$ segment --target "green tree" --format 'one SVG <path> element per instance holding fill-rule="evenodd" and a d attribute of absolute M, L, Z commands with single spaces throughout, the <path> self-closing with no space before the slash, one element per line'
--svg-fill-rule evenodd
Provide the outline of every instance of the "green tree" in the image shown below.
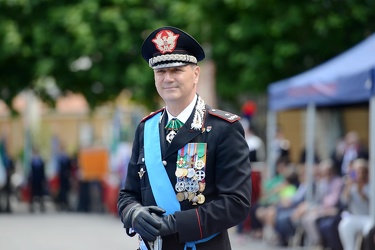
<path fill-rule="evenodd" d="M 53 104 L 55 96 L 69 91 L 82 93 L 92 107 L 112 99 L 125 88 L 130 90 L 135 100 L 155 109 L 158 99 L 153 84 L 152 72 L 140 56 L 140 47 L 143 40 L 153 29 L 163 25 L 171 25 L 187 30 L 205 46 L 209 57 L 217 64 L 217 91 L 220 100 L 227 100 L 235 104 L 239 93 L 264 93 L 269 83 L 294 75 L 312 67 L 342 52 L 375 31 L 374 19 L 375 0 L 312 0 L 306 1 L 290 0 L 286 1 L 266 0 L 262 1 L 250 0 L 217 0 L 203 1 L 199 0 L 181 1 L 157 0 L 152 1 L 140 0 L 62 0 L 58 1 L 38 0 L 1 0 L 0 5 L 0 96 L 9 105 L 14 96 L 25 88 L 33 89 L 47 102 Z"/>
<path fill-rule="evenodd" d="M 285 1 L 269 0 L 259 1 L 253 0 L 219 0 L 215 1 L 206 1 L 206 12 L 211 19 L 209 29 L 210 33 L 208 38 L 212 45 L 212 56 L 218 67 L 217 73 L 218 88 L 221 98 L 235 100 L 238 93 L 261 92 L 265 91 L 269 83 L 289 77 L 302 72 L 325 61 L 342 52 L 359 42 L 375 31 L 374 18 L 375 0 L 361 1 L 321 0 L 304 1 L 292 0 Z"/>
<path fill-rule="evenodd" d="M 52 86 L 56 85 L 63 95 L 67 91 L 80 92 L 84 95 L 92 107 L 114 98 L 122 89 L 127 88 L 132 89 L 137 100 L 148 100 L 152 99 L 144 84 L 150 80 L 143 72 L 147 65 L 142 62 L 139 56 L 139 48 L 143 39 L 141 35 L 145 28 L 142 17 L 147 14 L 147 8 L 141 7 L 141 1 L 50 1 L 1 1 L 0 32 L 6 35 L 1 39 L 0 71 L 1 97 L 9 104 L 14 95 L 23 89 L 28 88 L 34 89 L 46 102 L 53 103 L 56 92 Z"/>

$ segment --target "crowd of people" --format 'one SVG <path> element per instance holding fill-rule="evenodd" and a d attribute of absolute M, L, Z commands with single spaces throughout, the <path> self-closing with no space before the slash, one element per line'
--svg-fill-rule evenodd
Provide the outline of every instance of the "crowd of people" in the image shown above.
<path fill-rule="evenodd" d="M 15 164 L 13 158 L 11 157 L 10 156 L 6 146 L 6 141 L 3 137 L 0 141 L 0 213 L 10 213 L 11 211 L 11 203 L 10 201 L 12 193 L 11 177 L 15 171 Z"/>
<path fill-rule="evenodd" d="M 314 175 L 312 200 L 307 200 L 308 186 L 306 182 L 306 168 L 303 152 L 298 164 L 291 163 L 289 155 L 289 143 L 279 131 L 277 135 L 278 157 L 276 164 L 276 171 L 272 178 L 264 179 L 259 183 L 257 178 L 253 179 L 253 190 L 251 211 L 247 223 L 250 223 L 250 233 L 252 237 L 264 240 L 271 244 L 281 246 L 306 246 L 321 247 L 332 250 L 375 249 L 375 230 L 370 223 L 369 199 L 370 195 L 368 155 L 366 149 L 360 143 L 358 135 L 355 131 L 348 132 L 343 140 L 337 146 L 329 159 L 320 160 L 316 155 L 313 170 Z M 33 149 L 26 180 L 27 184 L 29 211 L 34 213 L 37 207 L 42 213 L 46 210 L 45 203 L 45 197 L 50 196 L 58 211 L 73 211 L 90 212 L 89 190 L 88 183 L 79 182 L 77 157 L 68 155 L 62 146 L 57 157 L 57 169 L 56 173 L 57 185 L 47 178 L 45 161 L 37 149 Z M 7 156 L 6 148 L 2 144 L 1 149 L 2 160 L 1 164 L 7 173 L 6 181 L 1 190 L 0 212 L 11 212 L 12 208 L 9 200 L 12 194 L 11 177 L 15 170 L 13 159 Z M 265 160 L 265 152 L 264 143 L 257 134 L 253 124 L 244 122 L 245 138 L 249 148 L 251 162 L 261 162 Z M 237 234 L 243 234 L 248 232 L 248 228 L 244 231 L 245 222 L 237 225 Z M 77 203 L 73 203 L 69 197 L 75 191 L 79 197 Z M 262 185 L 258 195 L 257 185 Z"/>
<path fill-rule="evenodd" d="M 45 198 L 50 197 L 55 205 L 56 209 L 59 211 L 72 211 L 78 209 L 75 204 L 71 204 L 70 194 L 77 191 L 76 189 L 78 181 L 78 166 L 75 157 L 69 155 L 61 145 L 56 158 L 56 170 L 54 176 L 48 179 L 46 167 L 46 162 L 36 147 L 33 148 L 28 171 L 26 181 L 23 187 L 23 191 L 27 193 L 25 198 L 29 203 L 29 211 L 34 212 L 37 203 L 41 212 L 45 212 Z"/>
<path fill-rule="evenodd" d="M 261 179 L 253 177 L 258 174 L 255 170 L 252 174 L 252 192 L 250 213 L 247 220 L 237 225 L 237 234 L 244 234 L 249 231 L 253 238 L 261 239 L 273 245 L 284 246 L 307 246 L 319 249 L 344 250 L 364 249 L 366 250 L 375 249 L 375 227 L 371 224 L 370 209 L 369 165 L 367 149 L 360 143 L 358 134 L 354 131 L 349 131 L 337 145 L 328 159 L 321 159 L 317 156 L 314 157 L 313 176 L 313 183 L 309 186 L 306 180 L 305 152 L 302 153 L 298 163 L 291 162 L 289 153 L 290 145 L 279 128 L 272 146 L 277 157 L 275 172 L 272 177 Z M 57 166 L 55 176 L 56 184 L 47 177 L 45 160 L 41 155 L 37 148 L 33 148 L 23 192 L 27 193 L 24 198 L 28 203 L 30 212 L 34 213 L 37 209 L 42 212 L 46 212 L 45 197 L 50 197 L 58 211 L 67 211 L 90 212 L 90 186 L 99 187 L 99 196 L 102 196 L 103 188 L 100 183 L 90 183 L 79 180 L 79 166 L 77 156 L 70 156 L 61 145 L 56 158 Z M 0 212 L 12 212 L 10 197 L 12 193 L 11 177 L 15 170 L 13 159 L 7 153 L 3 140 L 0 145 L 1 165 L 6 174 L 0 193 Z M 265 144 L 259 136 L 253 124 L 245 121 L 242 125 L 244 126 L 245 140 L 248 146 L 250 162 L 266 162 Z M 74 191 L 79 198 L 76 203 L 72 203 L 70 197 Z M 136 171 L 135 175 L 142 179 L 141 173 Z M 245 223 L 250 224 L 248 229 L 244 231 Z M 307 195 L 311 190 L 312 196 Z"/>
<path fill-rule="evenodd" d="M 368 155 L 366 149 L 360 143 L 358 133 L 351 131 L 346 134 L 344 139 L 333 152 L 330 158 L 321 160 L 316 156 L 313 170 L 312 197 L 308 198 L 308 186 L 306 182 L 306 166 L 303 160 L 297 164 L 292 163 L 287 152 L 279 155 L 276 164 L 276 172 L 274 176 L 262 181 L 262 193 L 259 199 L 252 205 L 250 227 L 252 237 L 262 239 L 273 245 L 286 246 L 303 246 L 316 247 L 317 249 L 346 250 L 361 249 L 357 247 L 361 245 L 365 249 L 374 249 L 374 228 L 372 228 L 369 207 L 369 176 Z"/>
<path fill-rule="evenodd" d="M 9 154 L 1 153 L 1 161 L 0 168 L 3 168 L 6 175 L 6 179 L 4 179 L 4 185 L 0 185 L 0 213 L 12 213 L 19 206 L 27 205 L 29 213 L 43 212 L 47 212 L 48 208 L 61 212 L 104 212 L 117 213 L 111 210 L 116 207 L 116 198 L 108 202 L 109 192 L 109 187 L 105 179 L 84 179 L 82 176 L 82 169 L 79 163 L 79 153 L 73 154 L 69 154 L 62 145 L 58 145 L 56 154 L 52 159 L 54 164 L 51 164 L 51 160 L 44 156 L 37 147 L 32 147 L 30 158 L 24 170 L 19 161 L 18 167 Z M 113 196 L 117 195 L 116 191 L 111 190 Z M 107 204 L 110 202 L 114 204 Z M 0 149 L 4 148 L 0 146 Z"/>

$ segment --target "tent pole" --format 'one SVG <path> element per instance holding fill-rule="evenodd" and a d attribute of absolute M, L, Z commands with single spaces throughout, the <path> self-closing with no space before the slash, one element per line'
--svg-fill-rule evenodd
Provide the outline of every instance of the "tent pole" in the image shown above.
<path fill-rule="evenodd" d="M 273 141 L 275 137 L 276 133 L 276 112 L 274 111 L 269 110 L 267 114 L 267 156 L 268 154 L 267 161 L 267 173 L 266 178 L 270 178 L 274 176 L 276 171 L 276 160 L 275 151 L 273 147 Z"/>
<path fill-rule="evenodd" d="M 370 108 L 369 112 L 370 118 L 369 130 L 370 138 L 369 163 L 369 167 L 370 179 L 369 177 L 370 190 L 375 190 L 375 88 L 374 83 L 375 85 L 375 70 L 372 70 L 372 94 L 370 100 Z M 375 198 L 372 194 L 369 198 L 370 198 L 370 211 L 371 221 L 372 225 L 375 225 Z"/>
<path fill-rule="evenodd" d="M 306 198 L 307 202 L 312 202 L 313 200 L 313 193 L 314 171 L 314 157 L 315 151 L 314 153 L 315 148 L 314 144 L 315 130 L 315 123 L 316 107 L 314 103 L 310 103 L 307 107 L 306 120 L 306 140 L 305 144 L 306 150 L 306 160 L 305 165 L 306 170 L 305 174 L 306 176 L 307 190 Z"/>

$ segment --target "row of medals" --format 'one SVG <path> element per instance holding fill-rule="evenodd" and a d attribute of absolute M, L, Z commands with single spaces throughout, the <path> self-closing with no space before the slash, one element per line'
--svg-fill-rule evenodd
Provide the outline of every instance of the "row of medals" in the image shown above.
<path fill-rule="evenodd" d="M 188 200 L 194 204 L 192 205 L 203 204 L 205 201 L 205 196 L 201 193 L 205 190 L 205 186 L 204 177 L 205 179 L 204 163 L 201 159 L 195 162 L 194 167 L 190 165 L 180 166 L 178 164 L 176 169 L 175 174 L 177 178 L 177 182 L 175 186 L 176 191 L 178 192 L 176 196 L 179 201 Z"/>

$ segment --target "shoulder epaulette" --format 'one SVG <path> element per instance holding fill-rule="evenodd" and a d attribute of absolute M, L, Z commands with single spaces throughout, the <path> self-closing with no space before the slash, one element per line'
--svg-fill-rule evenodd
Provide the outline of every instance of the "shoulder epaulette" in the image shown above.
<path fill-rule="evenodd" d="M 209 109 L 209 112 L 210 114 L 225 120 L 231 123 L 232 123 L 241 119 L 241 117 L 235 114 L 232 114 L 232 113 L 217 109 Z"/>
<path fill-rule="evenodd" d="M 164 111 L 165 108 L 164 107 L 156 111 L 152 112 L 148 115 L 143 118 L 142 118 L 141 122 L 143 122 L 147 120 L 160 112 Z"/>

